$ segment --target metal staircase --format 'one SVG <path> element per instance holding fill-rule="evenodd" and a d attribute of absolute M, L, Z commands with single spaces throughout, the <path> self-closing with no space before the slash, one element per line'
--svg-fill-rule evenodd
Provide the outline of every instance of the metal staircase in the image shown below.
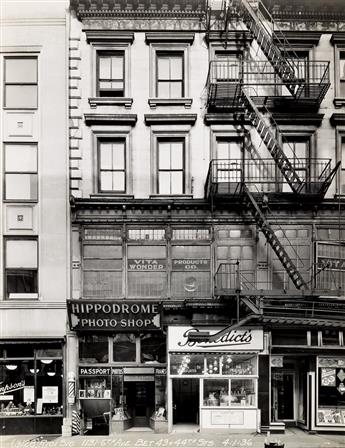
<path fill-rule="evenodd" d="M 245 184 L 244 183 L 242 189 L 245 201 L 249 208 L 254 218 L 257 225 L 264 235 L 284 267 L 289 276 L 298 290 L 302 288 L 307 289 L 309 288 L 293 262 L 275 234 L 272 228 L 265 217 L 254 197 Z"/>

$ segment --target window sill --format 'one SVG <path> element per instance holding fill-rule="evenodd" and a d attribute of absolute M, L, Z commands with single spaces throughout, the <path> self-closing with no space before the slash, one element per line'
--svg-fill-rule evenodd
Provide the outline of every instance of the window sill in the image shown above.
<path fill-rule="evenodd" d="M 148 101 L 150 108 L 154 109 L 158 106 L 183 106 L 187 109 L 191 108 L 193 102 L 192 98 L 149 98 Z"/>
<path fill-rule="evenodd" d="M 38 293 L 10 293 L 8 299 L 9 300 L 38 300 L 39 298 Z"/>
<path fill-rule="evenodd" d="M 126 108 L 131 108 L 133 102 L 133 98 L 117 97 L 95 97 L 87 99 L 91 108 L 97 108 L 97 106 L 123 106 Z"/>
<path fill-rule="evenodd" d="M 108 192 L 106 193 L 102 193 L 90 194 L 90 198 L 103 198 L 108 197 L 120 199 L 120 198 L 127 199 L 134 199 L 134 195 L 122 193 L 114 193 Z"/>
<path fill-rule="evenodd" d="M 173 194 L 169 195 L 165 194 L 153 194 L 148 197 L 151 199 L 193 199 L 193 195 L 191 194 Z"/>
<path fill-rule="evenodd" d="M 334 104 L 336 108 L 341 108 L 339 107 L 345 106 L 345 98 L 339 97 L 335 97 L 333 101 Z"/>
<path fill-rule="evenodd" d="M 3 202 L 7 204 L 11 204 L 12 203 L 17 205 L 20 204 L 25 204 L 23 205 L 32 204 L 36 204 L 38 203 L 38 199 L 33 200 L 25 199 L 4 199 Z"/>

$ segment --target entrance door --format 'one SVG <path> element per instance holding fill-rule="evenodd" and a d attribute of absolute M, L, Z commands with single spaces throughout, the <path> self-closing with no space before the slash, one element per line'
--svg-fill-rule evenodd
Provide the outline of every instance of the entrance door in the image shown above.
<path fill-rule="evenodd" d="M 294 405 L 294 372 L 272 372 L 272 382 L 273 414 L 273 421 L 291 421 L 295 420 Z"/>
<path fill-rule="evenodd" d="M 173 379 L 173 424 L 182 423 L 199 424 L 199 379 L 185 378 L 187 379 Z"/>
<path fill-rule="evenodd" d="M 149 426 L 149 420 L 154 410 L 154 382 L 136 382 L 124 382 L 124 388 L 126 396 L 128 412 L 133 419 L 133 426 L 144 427 Z"/>

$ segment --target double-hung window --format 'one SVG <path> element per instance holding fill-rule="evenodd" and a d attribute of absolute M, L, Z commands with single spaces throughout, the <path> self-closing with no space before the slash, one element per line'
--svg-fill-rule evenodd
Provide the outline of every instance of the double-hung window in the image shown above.
<path fill-rule="evenodd" d="M 156 60 L 157 64 L 156 72 L 157 76 L 156 85 L 156 96 L 159 98 L 179 98 L 184 97 L 184 56 L 184 52 L 172 52 L 158 51 Z"/>
<path fill-rule="evenodd" d="M 18 201 L 37 201 L 38 197 L 38 185 L 37 162 L 37 144 L 16 144 L 5 144 L 5 186 L 4 199 Z"/>
<path fill-rule="evenodd" d="M 106 52 L 99 51 L 97 55 L 98 59 L 98 97 L 125 97 L 125 71 L 124 60 L 125 56 L 124 51 Z"/>
<path fill-rule="evenodd" d="M 341 51 L 339 54 L 339 90 L 340 96 L 341 98 L 345 98 L 345 51 Z"/>
<path fill-rule="evenodd" d="M 283 143 L 283 150 L 285 154 L 289 160 L 292 164 L 296 172 L 300 179 L 306 181 L 310 180 L 310 164 L 309 155 L 310 139 L 303 137 L 296 137 L 292 136 L 285 139 Z M 290 191 L 290 186 L 289 188 L 285 179 L 283 180 L 284 184 L 283 191 Z"/>
<path fill-rule="evenodd" d="M 33 109 L 37 108 L 38 102 L 38 87 L 37 83 L 38 79 L 37 66 L 37 57 L 11 57 L 5 57 L 4 84 L 4 107 L 16 109 L 28 108 Z"/>
<path fill-rule="evenodd" d="M 185 144 L 184 140 L 167 140 L 163 139 L 158 141 L 158 194 L 165 194 L 169 195 L 176 194 L 185 194 Z"/>
<path fill-rule="evenodd" d="M 37 239 L 21 239 L 9 238 L 5 240 L 5 277 L 6 297 L 12 299 L 18 298 L 22 296 L 33 298 L 37 297 L 38 287 L 38 256 Z"/>
<path fill-rule="evenodd" d="M 117 139 L 115 140 L 100 140 L 98 144 L 99 158 L 99 191 L 102 192 L 126 193 L 126 143 L 125 139 Z"/>

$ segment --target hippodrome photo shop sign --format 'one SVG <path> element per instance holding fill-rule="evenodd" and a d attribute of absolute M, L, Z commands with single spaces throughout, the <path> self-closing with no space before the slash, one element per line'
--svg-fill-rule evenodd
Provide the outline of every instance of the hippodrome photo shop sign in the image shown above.
<path fill-rule="evenodd" d="M 113 301 L 68 300 L 67 305 L 70 329 L 77 331 L 126 331 L 159 330 L 161 327 L 161 304 L 157 302 Z"/>

